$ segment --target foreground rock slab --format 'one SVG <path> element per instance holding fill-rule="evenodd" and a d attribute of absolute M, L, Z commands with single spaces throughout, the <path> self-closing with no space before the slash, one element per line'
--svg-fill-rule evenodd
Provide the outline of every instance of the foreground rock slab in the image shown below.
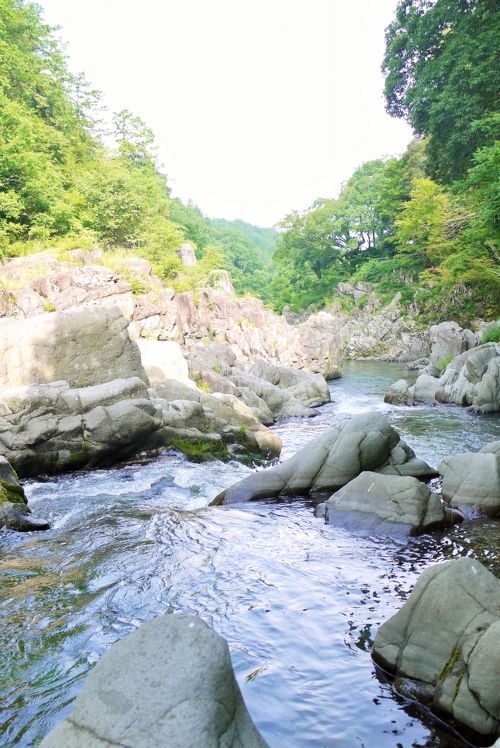
<path fill-rule="evenodd" d="M 452 524 L 457 515 L 445 508 L 438 495 L 430 491 L 428 487 L 415 478 L 381 474 L 369 471 L 365 471 L 342 488 L 326 501 L 317 507 L 316 513 L 330 524 L 342 526 L 352 530 L 361 530 L 382 534 L 415 535 L 437 528 Z"/>
<path fill-rule="evenodd" d="M 157 748 L 163 746 L 170 748 L 266 748 L 266 744 L 259 734 L 248 713 L 234 675 L 226 642 L 198 618 L 181 615 L 166 615 L 151 621 L 114 645 L 92 671 L 76 700 L 70 716 L 56 727 L 42 742 L 43 748 L 103 748 L 107 746 L 126 746 L 130 748 Z"/>
<path fill-rule="evenodd" d="M 480 512 L 490 516 L 496 517 L 500 516 L 500 442 L 494 442 L 476 453 L 467 453 L 451 455 L 443 459 L 438 466 L 438 471 L 443 477 L 442 496 L 452 507 L 474 507 Z"/>
<path fill-rule="evenodd" d="M 395 676 L 395 687 L 404 695 L 423 702 L 435 713 L 450 720 L 457 728 L 493 741 L 500 736 L 500 581 L 476 560 L 462 558 L 433 566 L 422 573 L 409 598 L 399 612 L 383 624 L 377 633 L 372 654 L 376 663 Z"/>
<path fill-rule="evenodd" d="M 367 413 L 340 424 L 311 442 L 290 459 L 268 470 L 254 473 L 224 491 L 213 500 L 213 505 L 271 498 L 281 495 L 325 494 L 339 489 L 366 469 L 390 475 L 399 475 L 423 478 L 435 476 L 437 472 L 423 461 L 416 458 L 414 453 L 399 436 L 384 417 L 376 413 Z"/>

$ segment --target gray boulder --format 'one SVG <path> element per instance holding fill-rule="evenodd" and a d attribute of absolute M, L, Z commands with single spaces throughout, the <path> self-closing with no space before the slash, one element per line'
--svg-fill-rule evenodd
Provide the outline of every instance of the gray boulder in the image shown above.
<path fill-rule="evenodd" d="M 396 689 L 407 697 L 420 700 L 438 715 L 450 719 L 455 727 L 471 730 L 482 738 L 481 745 L 500 737 L 500 691 L 498 677 L 500 670 L 500 581 L 477 561 L 466 557 L 432 566 L 421 574 L 409 598 L 400 610 L 381 626 L 376 636 L 372 654 L 376 663 L 394 676 Z"/>
<path fill-rule="evenodd" d="M 396 405 L 410 405 L 412 400 L 408 393 L 409 385 L 408 381 L 405 379 L 399 379 L 391 385 L 384 397 L 384 402 Z"/>
<path fill-rule="evenodd" d="M 26 319 L 0 318 L 0 387 L 10 388 L 26 385 L 47 383 L 63 379 L 74 387 L 84 387 L 103 383 L 119 378 L 137 376 L 147 383 L 147 377 L 142 366 L 138 346 L 128 336 L 128 322 L 117 307 L 103 308 L 84 306 L 62 312 L 47 313 Z"/>
<path fill-rule="evenodd" d="M 482 513 L 492 516 L 500 516 L 500 457 L 499 442 L 495 442 L 476 453 L 469 453 L 455 454 L 447 457 L 438 464 L 438 471 L 443 477 L 442 493 L 443 499 L 455 508 L 468 507 L 473 507 Z"/>
<path fill-rule="evenodd" d="M 438 495 L 430 491 L 428 487 L 415 478 L 380 474 L 375 472 L 365 471 L 348 483 L 325 502 L 319 505 L 316 510 L 317 515 L 324 518 L 327 523 L 346 527 L 347 529 L 368 531 L 380 534 L 415 535 L 451 524 L 454 520 L 453 513 L 446 509 Z"/>
<path fill-rule="evenodd" d="M 101 748 L 105 746 L 127 746 L 131 748 L 190 748 L 263 748 L 267 745 L 258 732 L 246 708 L 233 671 L 227 643 L 199 618 L 176 614 L 163 616 L 145 624 L 114 645 L 95 666 L 75 701 L 71 713 L 41 743 L 42 748 Z"/>
<path fill-rule="evenodd" d="M 212 501 L 214 505 L 275 497 L 281 495 L 323 494 L 337 490 L 365 470 L 370 470 L 392 475 L 403 475 L 423 478 L 436 475 L 436 471 L 424 462 L 416 458 L 414 452 L 406 445 L 384 417 L 376 413 L 367 413 L 340 424 L 311 442 L 291 458 L 271 469 L 254 473 L 222 492 Z"/>

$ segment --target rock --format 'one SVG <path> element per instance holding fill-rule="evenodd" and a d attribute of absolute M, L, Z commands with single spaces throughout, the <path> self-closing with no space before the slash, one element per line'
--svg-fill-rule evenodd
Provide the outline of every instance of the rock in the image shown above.
<path fill-rule="evenodd" d="M 137 342 L 140 352 L 142 364 L 151 385 L 155 386 L 162 383 L 166 380 L 175 380 L 188 386 L 195 389 L 195 383 L 190 379 L 189 374 L 188 364 L 178 343 L 171 341 L 161 341 L 140 339 Z"/>
<path fill-rule="evenodd" d="M 270 498 L 285 495 L 323 494 L 337 490 L 365 470 L 376 470 L 385 474 L 430 477 L 437 473 L 424 462 L 415 458 L 414 452 L 402 441 L 397 433 L 381 415 L 370 413 L 354 417 L 349 421 L 336 426 L 308 444 L 291 458 L 271 469 L 254 473 L 224 491 L 213 500 L 212 505 Z"/>
<path fill-rule="evenodd" d="M 198 393 L 199 400 L 165 400 L 153 389 L 149 392 L 141 378 L 126 378 L 91 387 L 71 389 L 65 381 L 0 391 L 0 451 L 23 477 L 59 472 L 104 464 L 111 464 L 135 454 L 171 445 L 181 448 L 190 456 L 227 456 L 226 443 L 236 442 L 253 454 L 276 457 L 281 448 L 281 440 L 256 420 L 253 415 L 216 398 L 201 402 L 203 393 Z"/>
<path fill-rule="evenodd" d="M 253 376 L 266 381 L 286 391 L 294 398 L 308 407 L 315 407 L 330 401 L 330 394 L 328 386 L 323 376 L 301 369 L 279 366 L 262 361 L 252 365 L 248 371 Z"/>
<path fill-rule="evenodd" d="M 407 379 L 400 379 L 393 383 L 384 397 L 384 402 L 397 405 L 405 405 L 412 404 L 412 400 L 408 393 L 409 385 Z"/>
<path fill-rule="evenodd" d="M 196 256 L 192 244 L 188 242 L 184 242 L 176 251 L 176 255 L 181 261 L 184 266 L 188 267 L 197 264 Z"/>
<path fill-rule="evenodd" d="M 442 497 L 455 508 L 473 507 L 482 513 L 492 516 L 500 516 L 500 457 L 499 442 L 495 442 L 476 453 L 464 453 L 452 455 L 445 458 L 438 464 L 438 471 L 443 476 Z"/>
<path fill-rule="evenodd" d="M 358 310 L 358 316 L 353 315 L 345 322 L 345 334 L 347 338 L 346 356 L 352 359 L 363 358 L 378 359 L 394 361 L 409 361 L 428 356 L 430 351 L 429 331 L 420 329 L 417 321 L 407 316 L 407 310 L 401 304 L 401 294 L 397 293 L 390 303 L 375 313 L 375 309 Z"/>
<path fill-rule="evenodd" d="M 38 518 L 30 514 L 28 508 L 18 503 L 13 503 L 9 501 L 0 502 L 0 527 L 4 526 L 5 528 L 19 532 L 36 531 L 42 531 L 50 529 L 50 523 L 40 518 Z"/>
<path fill-rule="evenodd" d="M 431 402 L 435 401 L 473 407 L 476 412 L 494 412 L 500 410 L 500 344 L 488 343 L 466 351 L 457 356 L 448 363 L 443 373 L 438 377 L 425 372 L 420 375 L 413 386 L 408 389 L 409 396 L 415 401 L 422 402 Z"/>
<path fill-rule="evenodd" d="M 436 399 L 440 402 L 453 403 L 461 405 L 472 405 L 475 411 L 490 412 L 500 410 L 500 344 L 488 343 L 465 352 L 452 360 L 439 380 L 439 385 L 436 391 Z"/>
<path fill-rule="evenodd" d="M 439 380 L 427 374 L 421 374 L 417 379 L 413 387 L 409 387 L 409 394 L 412 399 L 417 402 L 430 403 L 435 402 L 436 394 L 439 387 Z"/>
<path fill-rule="evenodd" d="M 136 343 L 130 340 L 127 329 L 128 323 L 116 307 L 99 309 L 89 306 L 82 306 L 65 312 L 44 314 L 24 320 L 0 319 L 0 387 L 16 387 L 22 385 L 41 384 L 64 379 L 72 386 L 77 387 L 100 384 L 117 378 L 137 376 L 147 382 Z"/>
<path fill-rule="evenodd" d="M 320 373 L 327 379 L 335 379 L 341 377 L 342 366 L 345 359 L 346 339 L 342 320 L 327 312 L 323 311 L 308 317 L 299 327 L 300 336 L 298 345 L 300 357 L 311 370 Z"/>
<path fill-rule="evenodd" d="M 92 670 L 74 703 L 71 713 L 41 742 L 41 748 L 101 748 L 105 746 L 129 746 L 135 748 L 156 748 L 161 745 L 170 748 L 186 748 L 190 746 L 204 748 L 265 748 L 266 744 L 258 732 L 246 708 L 233 671 L 227 643 L 199 618 L 176 614 L 162 616 L 147 623 L 112 646 Z"/>
<path fill-rule="evenodd" d="M 381 626 L 376 636 L 372 654 L 376 663 L 395 676 L 395 688 L 406 697 L 420 700 L 435 713 L 450 720 L 455 727 L 476 733 L 482 745 L 500 736 L 500 690 L 498 686 L 498 674 L 500 670 L 500 582 L 479 562 L 467 557 L 432 566 L 421 574 L 409 598 L 399 611 Z"/>
<path fill-rule="evenodd" d="M 50 524 L 44 520 L 35 517 L 30 514 L 30 510 L 27 505 L 27 501 L 24 490 L 19 483 L 16 472 L 4 457 L 0 455 L 0 527 L 5 527 L 12 530 L 21 531 L 44 530 L 49 529 Z"/>
<path fill-rule="evenodd" d="M 477 344 L 477 337 L 469 330 L 464 330 L 455 322 L 451 321 L 447 321 L 430 327 L 430 336 L 432 345 L 430 357 L 431 361 L 440 372 L 444 368 L 442 363 L 454 358 L 463 352 L 473 347 Z"/>
<path fill-rule="evenodd" d="M 428 487 L 415 478 L 381 474 L 369 471 L 365 471 L 344 486 L 326 501 L 317 507 L 316 513 L 330 524 L 342 526 L 350 530 L 362 530 L 380 534 L 416 535 L 451 524 L 455 519 L 450 511 L 444 507 L 438 495 L 430 491 Z"/>
<path fill-rule="evenodd" d="M 98 247 L 90 250 L 84 250 L 78 249 L 70 250 L 66 253 L 77 262 L 81 262 L 86 265 L 91 264 L 97 263 L 101 260 L 103 255 L 102 251 Z"/>

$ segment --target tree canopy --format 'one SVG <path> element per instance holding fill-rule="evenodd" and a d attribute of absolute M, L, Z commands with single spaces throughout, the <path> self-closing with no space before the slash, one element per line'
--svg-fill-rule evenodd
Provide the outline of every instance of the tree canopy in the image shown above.
<path fill-rule="evenodd" d="M 385 94 L 388 112 L 393 116 L 406 118 L 417 135 L 428 136 L 428 175 L 447 184 L 464 177 L 471 166 L 474 152 L 479 148 L 490 145 L 498 135 L 498 119 L 491 116 L 499 110 L 500 82 L 500 4 L 494 0 L 399 0 L 395 18 L 386 31 L 386 50 L 382 68 L 385 76 Z"/>

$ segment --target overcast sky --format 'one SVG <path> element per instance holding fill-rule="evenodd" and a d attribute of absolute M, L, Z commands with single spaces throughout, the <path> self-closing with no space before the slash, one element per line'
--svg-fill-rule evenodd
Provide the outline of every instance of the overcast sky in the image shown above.
<path fill-rule="evenodd" d="M 160 154 L 174 195 L 195 201 L 207 216 L 242 219 L 269 227 L 293 209 L 306 209 L 318 196 L 334 196 L 353 170 L 366 160 L 403 152 L 412 135 L 409 126 L 388 116 L 384 111 L 380 66 L 384 49 L 384 30 L 393 17 L 397 0 L 140 0 L 38 0 L 50 25 L 60 25 L 73 72 L 83 71 L 89 81 L 103 92 L 106 105 L 113 111 L 129 109 L 140 116 L 155 132 Z"/>

